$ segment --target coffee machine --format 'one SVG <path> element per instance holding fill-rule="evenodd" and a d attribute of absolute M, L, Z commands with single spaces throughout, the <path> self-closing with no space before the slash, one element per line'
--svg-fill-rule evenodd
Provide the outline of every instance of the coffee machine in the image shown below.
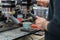
<path fill-rule="evenodd" d="M 7 31 L 7 30 L 10 30 L 18 27 L 17 22 L 19 23 L 18 20 L 16 19 L 16 17 L 14 17 L 14 14 L 15 14 L 15 7 L 16 7 L 16 4 L 17 3 L 16 0 L 1 0 L 1 3 L 2 5 L 1 5 L 1 9 L 3 9 L 0 11 L 0 23 L 1 25 L 0 25 L 0 32 Z M 16 22 L 16 21 L 18 21 Z M 14 20 L 13 19 L 14 19 Z"/>

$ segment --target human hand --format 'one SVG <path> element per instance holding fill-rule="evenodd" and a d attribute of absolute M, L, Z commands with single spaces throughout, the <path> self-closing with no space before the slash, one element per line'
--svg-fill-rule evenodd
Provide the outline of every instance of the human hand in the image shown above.
<path fill-rule="evenodd" d="M 40 28 L 40 30 L 47 30 L 47 26 L 48 22 L 46 21 L 47 20 L 41 17 L 38 17 L 37 15 L 37 19 L 35 20 L 35 24 L 38 25 L 36 26 Z"/>
<path fill-rule="evenodd" d="M 49 0 L 41 0 L 41 2 L 49 3 Z"/>
<path fill-rule="evenodd" d="M 35 0 L 38 1 L 46 3 L 49 3 L 49 0 Z"/>
<path fill-rule="evenodd" d="M 49 2 L 49 0 L 36 0 L 38 5 L 45 6 L 45 7 L 48 6 Z"/>

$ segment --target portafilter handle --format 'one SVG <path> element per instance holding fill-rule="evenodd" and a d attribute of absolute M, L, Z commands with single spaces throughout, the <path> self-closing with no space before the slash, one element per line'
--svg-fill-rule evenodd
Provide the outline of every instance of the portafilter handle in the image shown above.
<path fill-rule="evenodd" d="M 31 13 L 28 14 L 32 17 L 33 17 L 34 20 L 38 19 L 35 17 L 37 16 Z"/>

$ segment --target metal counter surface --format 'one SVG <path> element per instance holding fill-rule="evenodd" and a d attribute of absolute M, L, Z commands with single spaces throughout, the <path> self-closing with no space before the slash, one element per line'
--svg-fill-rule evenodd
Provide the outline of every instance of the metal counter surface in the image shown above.
<path fill-rule="evenodd" d="M 12 40 L 19 37 L 22 37 L 29 34 L 30 33 L 26 32 L 20 31 L 20 28 L 18 28 L 13 30 L 2 32 L 0 34 L 0 40 Z"/>

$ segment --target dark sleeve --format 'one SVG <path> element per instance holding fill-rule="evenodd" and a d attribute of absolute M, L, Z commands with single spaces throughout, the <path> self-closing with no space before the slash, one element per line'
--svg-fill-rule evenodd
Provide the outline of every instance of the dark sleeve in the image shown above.
<path fill-rule="evenodd" d="M 54 2 L 54 15 L 53 19 L 48 25 L 48 32 L 56 36 L 60 37 L 60 0 L 54 0 L 53 4 Z"/>
<path fill-rule="evenodd" d="M 47 19 L 49 21 L 53 19 L 54 11 L 53 0 L 51 0 L 49 4 L 49 11 Z"/>

